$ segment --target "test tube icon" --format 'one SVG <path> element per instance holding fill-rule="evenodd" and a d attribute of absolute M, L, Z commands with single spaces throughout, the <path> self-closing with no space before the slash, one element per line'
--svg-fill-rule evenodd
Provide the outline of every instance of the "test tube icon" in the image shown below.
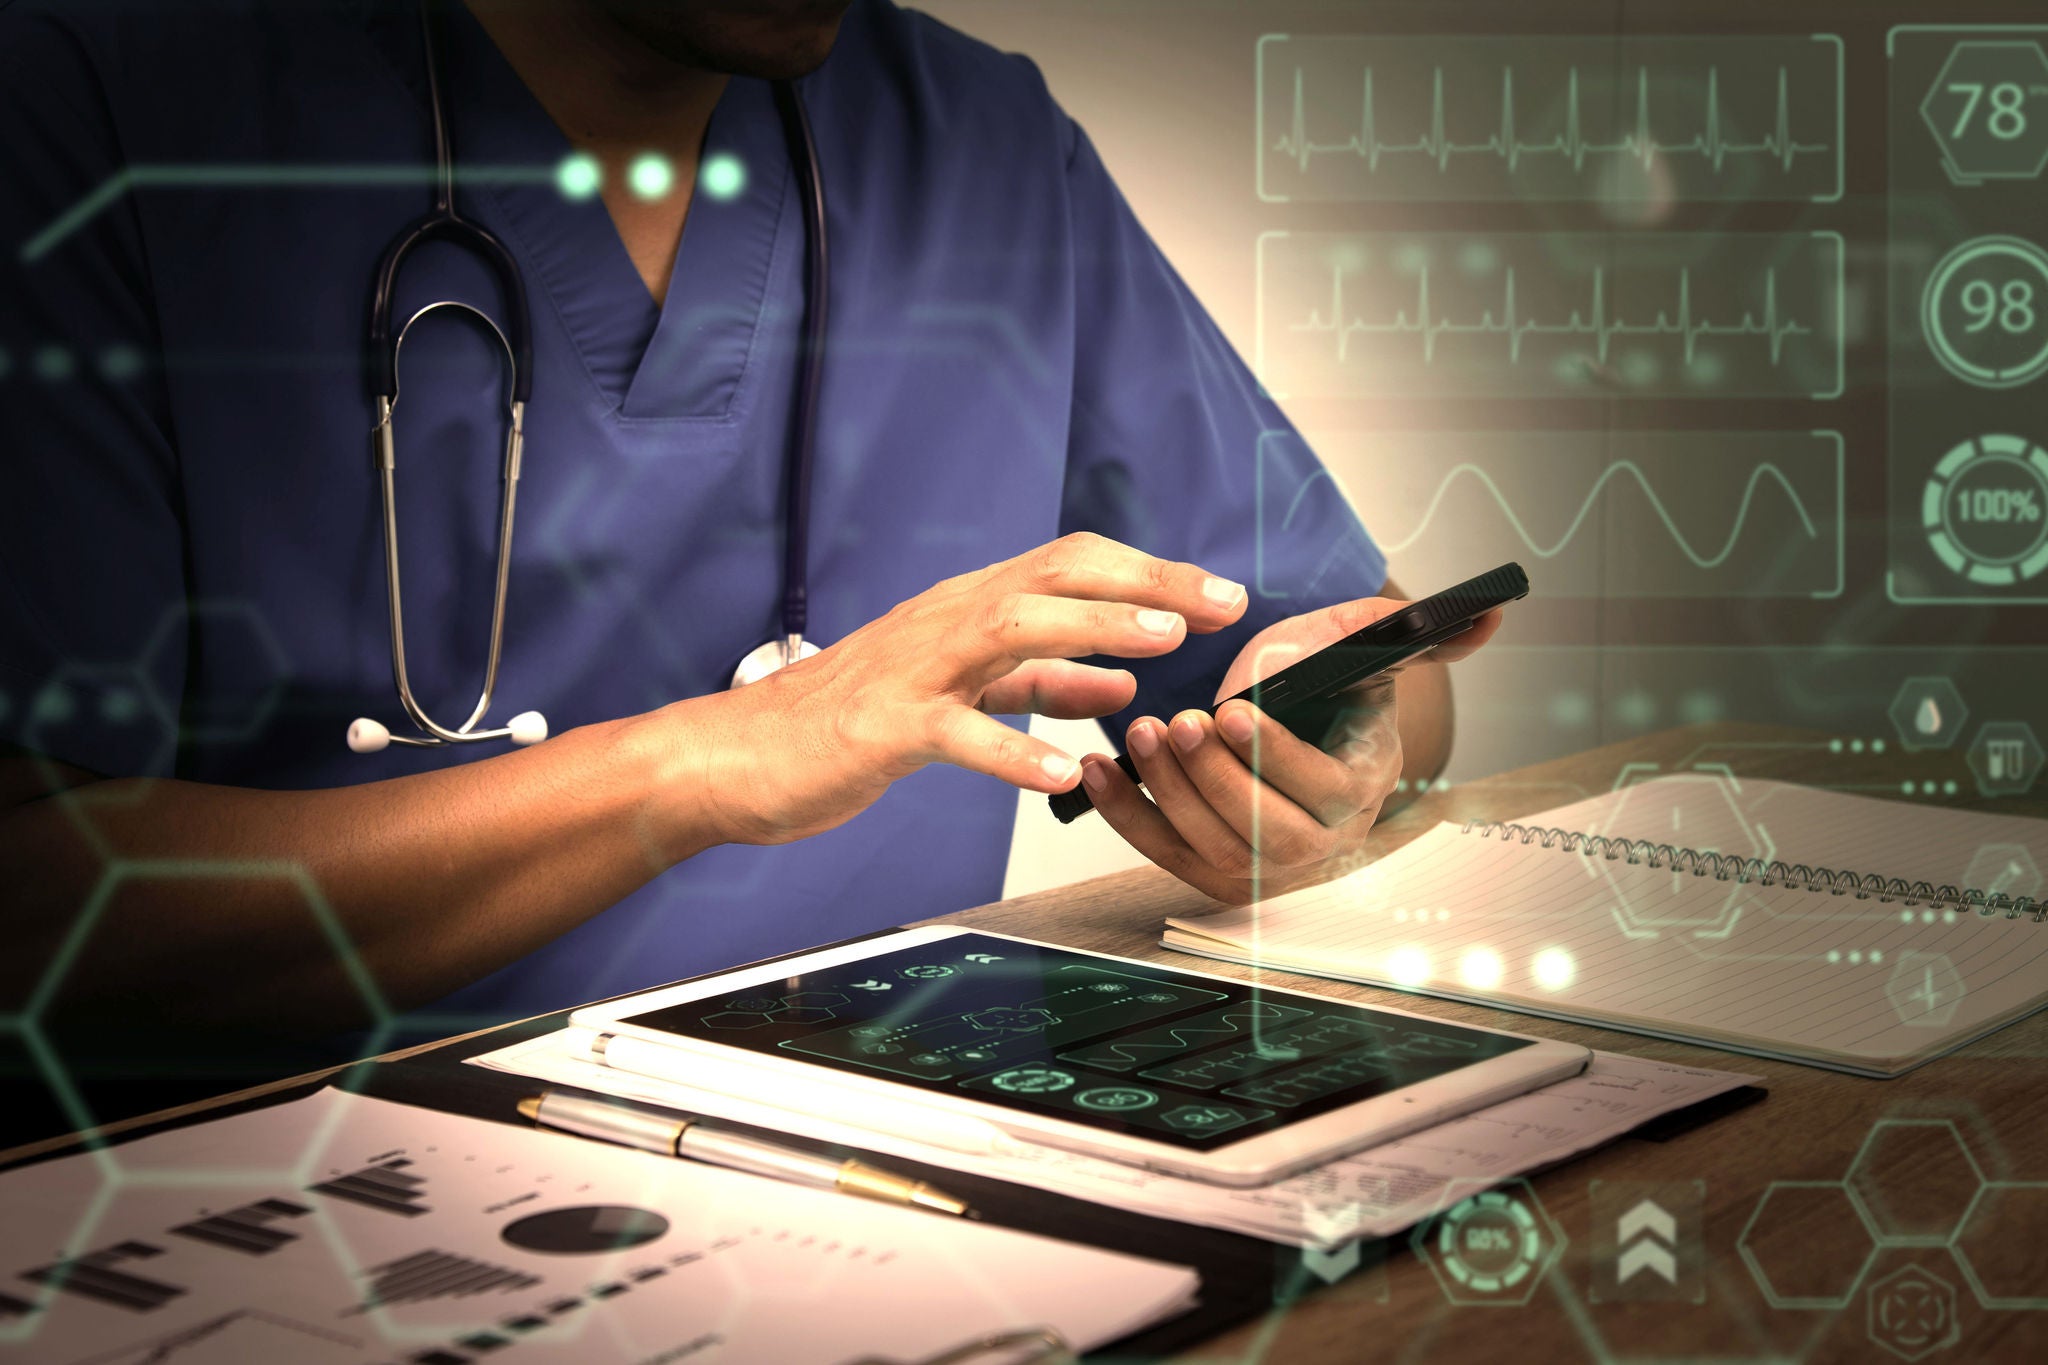
<path fill-rule="evenodd" d="M 1987 765 L 1988 779 L 1994 783 L 2006 780 L 2017 780 L 2025 766 L 2025 742 L 2018 739 L 2002 739 L 1991 741 L 1987 746 Z"/>

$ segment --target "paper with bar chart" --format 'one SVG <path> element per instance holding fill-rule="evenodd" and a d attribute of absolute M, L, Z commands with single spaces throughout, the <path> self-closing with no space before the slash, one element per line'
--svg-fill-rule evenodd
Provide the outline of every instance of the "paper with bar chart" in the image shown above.
<path fill-rule="evenodd" d="M 313 1097 L 0 1176 L 10 1246 L 42 1258 L 0 1268 L 0 1359 L 67 1365 L 231 1365 L 260 1361 L 347 1365 L 401 1359 L 420 1365 L 463 1365 L 472 1360 L 766 1362 L 848 1359 L 868 1351 L 915 1360 L 990 1332 L 1049 1324 L 1080 1344 L 1108 1342 L 1185 1304 L 1196 1288 L 1193 1271 L 591 1142 L 325 1090 Z"/>

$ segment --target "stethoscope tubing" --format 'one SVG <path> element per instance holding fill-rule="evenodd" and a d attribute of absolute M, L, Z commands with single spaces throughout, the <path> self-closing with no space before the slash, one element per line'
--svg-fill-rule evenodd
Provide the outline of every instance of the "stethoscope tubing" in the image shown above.
<path fill-rule="evenodd" d="M 453 149 L 441 86 L 431 0 L 420 0 L 420 30 L 436 163 L 434 206 L 389 243 L 375 269 L 368 333 L 370 384 L 376 415 L 372 449 L 379 480 L 393 677 L 402 708 L 421 734 L 404 737 L 365 717 L 350 725 L 349 746 L 355 752 L 373 752 L 392 744 L 423 748 L 504 738 L 523 746 L 546 738 L 547 722 L 536 712 L 522 712 L 501 728 L 477 730 L 492 702 L 502 655 L 518 482 L 523 451 L 525 409 L 531 397 L 534 367 L 530 307 L 523 277 L 513 253 L 489 229 L 461 215 L 455 198 Z M 405 337 L 422 317 L 442 307 L 466 310 L 484 321 L 505 349 L 510 375 L 508 431 L 502 466 L 499 527 L 486 669 L 478 701 L 463 724 L 449 728 L 433 718 L 414 694 L 407 667 L 397 521 L 395 412 L 399 393 L 399 363 Z M 735 675 L 735 687 L 818 651 L 803 638 L 808 625 L 808 549 L 821 360 L 828 324 L 830 275 L 824 192 L 814 136 L 801 98 L 788 80 L 771 86 L 787 146 L 797 169 L 807 248 L 804 321 L 783 497 L 785 532 L 779 638 L 748 654 Z M 472 251 L 489 265 L 501 288 L 506 321 L 502 329 L 482 310 L 459 300 L 440 300 L 415 311 L 394 336 L 392 327 L 398 274 L 413 250 L 427 241 L 444 241 Z"/>

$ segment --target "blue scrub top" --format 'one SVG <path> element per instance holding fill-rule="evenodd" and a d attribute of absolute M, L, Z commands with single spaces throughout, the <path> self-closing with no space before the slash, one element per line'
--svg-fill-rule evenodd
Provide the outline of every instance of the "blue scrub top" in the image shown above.
<path fill-rule="evenodd" d="M 415 8 L 394 3 L 19 3 L 0 9 L 0 502 L 0 728 L 10 740 L 106 775 L 162 774 L 245 787 L 314 789 L 485 758 L 497 745 L 351 755 L 343 732 L 358 714 L 404 729 L 392 687 L 363 346 L 371 270 L 390 238 L 428 208 L 431 149 Z M 1204 704 L 1250 632 L 1285 615 L 1380 589 L 1385 565 L 1355 517 L 1147 235 L 1033 65 L 881 0 L 857 0 L 827 64 L 798 83 L 820 146 L 833 265 L 811 541 L 811 635 L 828 644 L 933 584 L 1082 528 L 1258 585 L 1244 626 L 1135 667 L 1147 713 Z M 741 655 L 777 632 L 784 473 L 803 297 L 800 199 L 765 82 L 733 78 L 709 123 L 704 159 L 730 154 L 744 172 L 736 194 L 695 193 L 666 301 L 651 300 L 598 199 L 565 197 L 553 174 L 572 148 L 466 10 L 449 5 L 443 47 L 463 209 L 509 244 L 531 294 L 535 368 L 496 718 L 539 708 L 558 732 L 721 689 Z M 936 766 L 903 781 L 847 826 L 791 846 L 714 848 L 441 1005 L 486 1021 L 550 1009 L 986 902 L 999 896 L 1017 794 L 989 778 Z M 405 345 L 396 427 L 410 669 L 424 701 L 447 724 L 466 716 L 481 677 L 494 551 L 505 366 L 486 330 L 442 311 Z M 502 311 L 490 275 L 466 254 L 431 246 L 402 275 L 400 316 L 447 297 Z M 1257 481 L 1291 499 L 1260 542 Z"/>

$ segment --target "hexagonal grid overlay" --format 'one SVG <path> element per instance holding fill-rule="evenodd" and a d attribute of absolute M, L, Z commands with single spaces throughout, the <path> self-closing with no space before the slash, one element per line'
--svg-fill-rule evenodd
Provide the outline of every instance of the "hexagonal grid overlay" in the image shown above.
<path fill-rule="evenodd" d="M 1944 171 L 1958 185 L 1973 185 L 1988 180 L 2037 178 L 2048 163 L 2048 53 L 2036 42 L 2018 39 L 1957 42 L 1922 100 L 1919 111 L 1940 150 Z"/>
<path fill-rule="evenodd" d="M 1981 793 L 1988 797 L 2025 795 L 2033 786 L 2043 766 L 2044 750 L 2028 723 L 2021 721 L 1993 721 L 1982 726 L 1971 743 L 1966 759 Z"/>
<path fill-rule="evenodd" d="M 1559 1262 L 1569 1239 L 1542 1206 L 1528 1180 L 1517 1178 L 1460 1200 L 1410 1232 L 1411 1246 L 1432 1272 L 1450 1303 L 1460 1306 L 1511 1307 L 1529 1304 L 1536 1288 Z"/>
<path fill-rule="evenodd" d="M 1952 1121 L 1939 1119 L 1885 1119 L 1872 1126 L 1842 1182 L 1876 1238 L 1885 1246 L 1947 1246 L 1983 1183 L 1983 1173 Z"/>
<path fill-rule="evenodd" d="M 823 1023 L 835 1018 L 837 1009 L 850 1003 L 848 996 L 835 992 L 805 991 L 777 996 L 748 996 L 725 1001 L 723 1009 L 704 1017 L 702 1021 L 706 1027 L 729 1030 L 748 1029 L 763 1026 L 773 1020 L 795 1023 Z"/>
<path fill-rule="evenodd" d="M 1846 1309 L 1879 1249 L 1865 1221 L 1840 1181 L 1774 1181 L 1765 1191 L 1738 1237 L 1737 1250 L 1767 1302 L 1774 1309 Z"/>
<path fill-rule="evenodd" d="M 2048 1190 L 2048 1181 L 1989 1180 L 1953 1120 L 1900 1118 L 1877 1120 L 1840 1181 L 1776 1180 L 1765 1189 L 1738 1239 L 1736 1249 L 1771 1307 L 1846 1310 L 1881 1248 L 1924 1247 L 1947 1254 L 1984 1309 L 2048 1309 Z M 1909 1361 L 1953 1343 L 1954 1305 L 1942 1312 L 1936 1304 L 1945 1281 L 1923 1266 L 1909 1265 L 1869 1285 L 1872 1341 Z M 1928 1283 L 1908 1283 L 1908 1273 L 1924 1275 Z"/>
<path fill-rule="evenodd" d="M 1949 677 L 1922 676 L 1904 679 L 1888 710 L 1888 716 L 1903 746 L 1910 750 L 1951 748 L 1963 728 L 1970 713 L 1961 695 Z"/>
<path fill-rule="evenodd" d="M 2042 1235 L 2048 1224 L 2048 1181 L 1985 1181 L 1961 1221 L 1948 1249 L 1977 1300 L 1988 1309 L 2048 1310 L 2048 1238 Z"/>

